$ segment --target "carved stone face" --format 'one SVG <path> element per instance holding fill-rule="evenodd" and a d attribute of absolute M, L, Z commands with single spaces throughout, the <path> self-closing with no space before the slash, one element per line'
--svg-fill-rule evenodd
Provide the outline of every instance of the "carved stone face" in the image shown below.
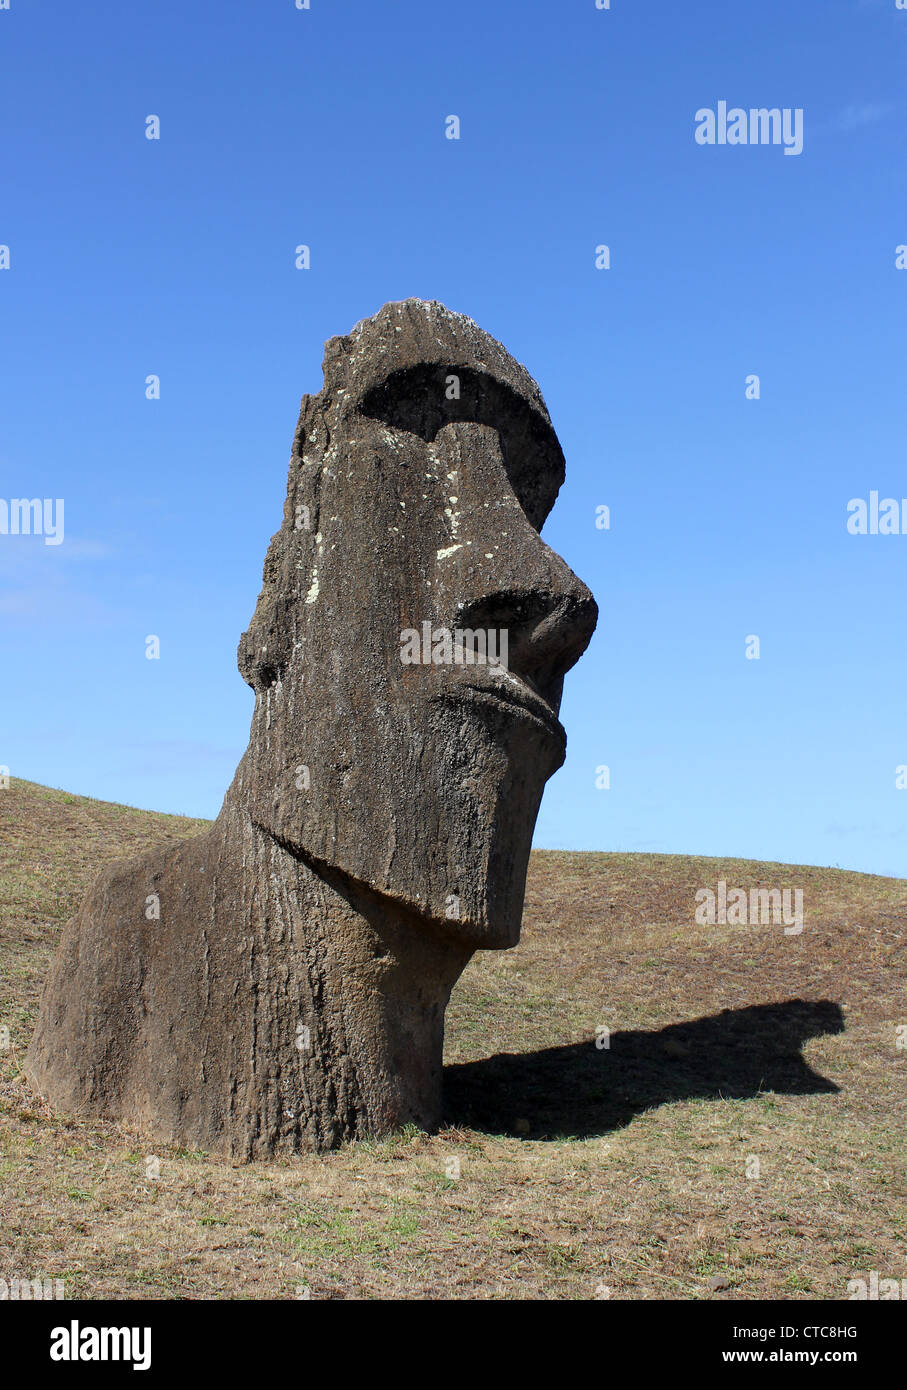
<path fill-rule="evenodd" d="M 557 718 L 563 678 L 588 644 L 598 615 L 593 596 L 538 536 L 563 479 L 563 457 L 536 384 L 496 341 L 440 304 L 413 300 L 392 304 L 326 346 L 322 392 L 304 398 L 293 449 L 283 526 L 269 547 L 259 605 L 239 648 L 240 671 L 257 694 L 250 744 L 233 784 L 258 825 L 309 862 L 338 869 L 477 947 L 509 947 L 518 939 L 530 842 L 544 783 L 565 759 L 565 734 Z M 489 650 L 506 656 L 506 665 L 468 660 L 490 630 Z M 478 633 L 457 646 L 457 630 Z"/>

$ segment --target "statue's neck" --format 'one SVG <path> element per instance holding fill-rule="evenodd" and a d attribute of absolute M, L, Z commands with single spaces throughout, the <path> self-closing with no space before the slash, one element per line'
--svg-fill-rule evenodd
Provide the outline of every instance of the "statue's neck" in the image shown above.
<path fill-rule="evenodd" d="M 246 811 L 228 798 L 212 832 L 218 859 L 235 867 L 229 878 L 241 884 L 239 898 L 218 908 L 221 928 L 235 931 L 238 911 L 247 932 L 261 1056 L 253 1071 L 251 1106 L 260 1110 L 262 1135 L 279 1131 L 283 1148 L 289 1114 L 297 1122 L 299 1146 L 327 1147 L 342 1140 L 376 1134 L 411 1122 L 428 1129 L 440 1122 L 444 1012 L 452 989 L 473 951 L 451 940 L 410 910 L 353 882 L 337 870 L 308 864 L 251 821 Z M 292 1064 L 267 1067 L 265 1059 L 274 1057 L 276 1040 L 294 1038 Z"/>

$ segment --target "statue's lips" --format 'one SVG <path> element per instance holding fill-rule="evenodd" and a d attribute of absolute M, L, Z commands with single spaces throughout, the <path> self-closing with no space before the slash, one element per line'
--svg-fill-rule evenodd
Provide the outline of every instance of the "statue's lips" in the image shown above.
<path fill-rule="evenodd" d="M 487 700 L 491 700 L 498 706 L 519 717 L 528 718 L 544 726 L 547 733 L 555 738 L 563 746 L 566 742 L 566 733 L 552 707 L 525 679 L 506 669 L 491 667 L 487 676 L 476 675 L 470 671 L 470 678 L 459 682 L 454 690 L 447 692 L 447 698 L 455 698 L 460 691 L 468 691 Z"/>

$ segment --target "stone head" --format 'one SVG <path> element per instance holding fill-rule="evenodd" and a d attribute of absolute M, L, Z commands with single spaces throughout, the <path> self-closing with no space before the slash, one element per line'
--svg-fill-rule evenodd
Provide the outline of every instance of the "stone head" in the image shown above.
<path fill-rule="evenodd" d="M 329 866 L 418 915 L 427 926 L 477 947 L 507 947 L 518 939 L 531 837 L 545 782 L 564 761 L 566 739 L 558 717 L 564 675 L 588 645 L 598 614 L 592 595 L 538 534 L 564 479 L 564 458 L 538 387 L 522 366 L 473 322 L 433 301 L 394 302 L 325 346 L 323 390 L 303 399 L 293 445 L 283 523 L 268 551 L 259 603 L 239 650 L 240 670 L 257 695 L 249 746 L 234 785 L 258 826 L 313 866 Z"/>

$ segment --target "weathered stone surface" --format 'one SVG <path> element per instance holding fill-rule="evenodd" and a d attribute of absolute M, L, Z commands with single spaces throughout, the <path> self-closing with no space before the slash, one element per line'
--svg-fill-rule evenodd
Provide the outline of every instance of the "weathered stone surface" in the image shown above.
<path fill-rule="evenodd" d="M 563 481 L 563 457 L 538 388 L 526 371 L 471 321 L 434 302 L 393 303 L 325 346 L 323 390 L 303 399 L 292 452 L 283 525 L 269 546 L 259 604 L 238 649 L 241 673 L 257 694 L 249 746 L 209 834 L 102 872 L 66 930 L 45 991 L 26 1066 L 32 1085 L 57 1108 L 119 1118 L 159 1138 L 249 1159 L 386 1132 L 410 1120 L 429 1128 L 439 1120 L 443 1016 L 452 986 L 475 949 L 511 947 L 518 940 L 531 835 L 545 781 L 563 762 L 566 738 L 557 716 L 564 676 L 588 644 L 598 612 L 590 593 L 537 534 Z M 467 629 L 457 660 L 406 662 L 402 633 L 442 635 L 423 650 L 450 658 L 442 633 Z M 507 636 L 507 665 L 465 661 L 463 651 L 490 630 Z"/>

